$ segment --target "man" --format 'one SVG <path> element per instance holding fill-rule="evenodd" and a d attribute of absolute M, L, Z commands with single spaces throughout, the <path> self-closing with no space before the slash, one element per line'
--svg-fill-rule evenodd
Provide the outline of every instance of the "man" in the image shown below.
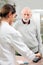
<path fill-rule="evenodd" d="M 26 8 L 23 9 L 21 13 L 22 19 L 15 23 L 15 25 L 13 25 L 15 29 L 19 31 L 23 36 L 22 38 L 23 40 L 30 50 L 33 50 L 31 51 L 35 53 L 37 57 L 41 58 L 43 54 L 43 53 L 42 49 L 43 51 L 42 46 L 42 42 L 40 34 L 40 30 L 39 26 L 40 28 L 39 24 L 37 27 L 37 25 L 33 18 L 32 17 L 32 13 L 30 9 L 26 7 Z M 37 20 L 37 22 L 38 22 L 38 21 Z M 40 21 L 39 22 L 40 24 Z M 30 53 L 30 52 L 29 51 L 29 53 Z"/>

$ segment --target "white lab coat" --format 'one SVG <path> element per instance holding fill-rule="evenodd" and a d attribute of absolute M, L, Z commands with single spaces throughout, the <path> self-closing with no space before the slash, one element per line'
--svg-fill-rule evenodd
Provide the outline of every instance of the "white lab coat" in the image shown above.
<path fill-rule="evenodd" d="M 42 54 L 43 57 L 43 48 L 41 36 L 40 31 L 40 14 L 38 13 L 33 13 L 33 14 L 30 20 L 30 24 L 23 24 L 23 23 L 21 19 L 14 23 L 16 24 L 13 24 L 13 27 L 20 32 L 23 36 L 22 40 L 23 38 L 23 40 L 30 50 L 32 50 L 35 54 L 35 52 L 40 51 L 38 52 Z"/>
<path fill-rule="evenodd" d="M 35 54 L 29 49 L 28 48 L 23 42 L 22 39 L 22 35 L 11 26 L 6 22 L 4 21 L 3 20 L 0 26 L 0 65 L 16 65 L 15 52 L 15 50 L 19 52 L 20 54 L 29 59 L 33 60 L 35 58 Z"/>

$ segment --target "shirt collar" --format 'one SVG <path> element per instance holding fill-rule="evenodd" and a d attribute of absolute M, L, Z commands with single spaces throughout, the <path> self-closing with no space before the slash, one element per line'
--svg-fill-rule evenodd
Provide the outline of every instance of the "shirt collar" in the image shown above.
<path fill-rule="evenodd" d="M 26 22 L 22 19 L 23 24 L 24 24 L 30 24 L 30 20 L 29 19 L 28 23 Z"/>

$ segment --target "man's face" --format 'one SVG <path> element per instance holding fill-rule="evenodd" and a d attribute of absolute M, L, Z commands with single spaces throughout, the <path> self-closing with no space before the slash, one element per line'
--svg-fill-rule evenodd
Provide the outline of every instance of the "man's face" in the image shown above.
<path fill-rule="evenodd" d="M 28 21 L 31 17 L 31 11 L 29 10 L 24 10 L 22 13 L 22 19 L 26 21 Z"/>

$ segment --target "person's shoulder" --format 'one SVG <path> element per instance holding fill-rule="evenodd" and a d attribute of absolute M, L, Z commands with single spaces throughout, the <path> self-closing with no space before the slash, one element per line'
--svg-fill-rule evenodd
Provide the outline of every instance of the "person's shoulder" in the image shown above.
<path fill-rule="evenodd" d="M 13 26 L 9 25 L 9 29 L 10 33 L 15 33 L 16 31 Z"/>
<path fill-rule="evenodd" d="M 13 36 L 14 35 L 22 36 L 20 32 L 15 29 L 14 27 L 10 26 L 10 32 Z"/>
<path fill-rule="evenodd" d="M 32 24 L 36 26 L 36 23 L 33 17 L 32 16 L 30 20 Z"/>
<path fill-rule="evenodd" d="M 37 26 L 40 26 L 40 13 L 32 13 L 32 19 L 33 23 Z"/>

